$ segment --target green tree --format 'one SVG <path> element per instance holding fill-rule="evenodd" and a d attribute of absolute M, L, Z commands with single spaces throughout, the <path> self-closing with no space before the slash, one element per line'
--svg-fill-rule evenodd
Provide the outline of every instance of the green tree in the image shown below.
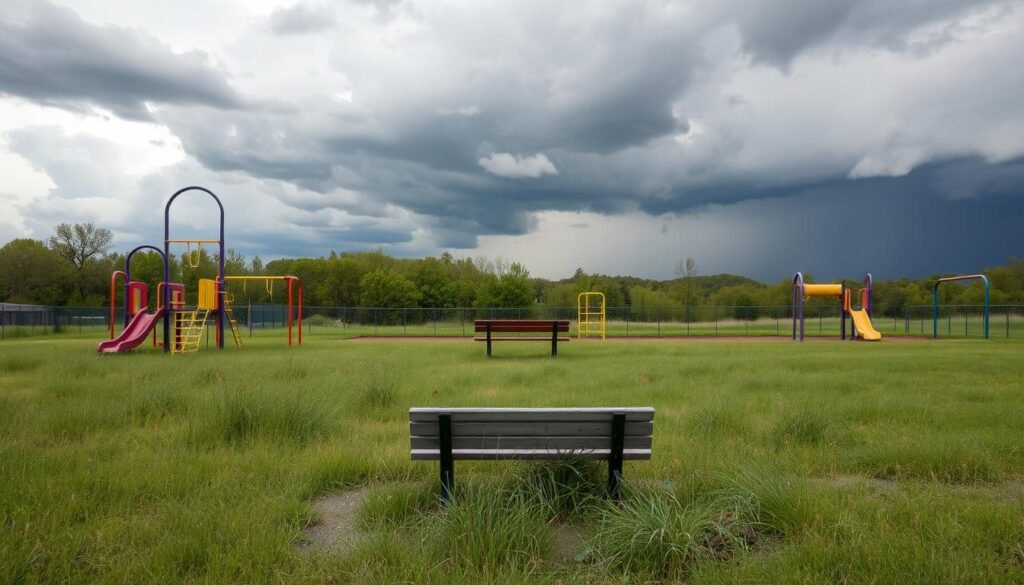
<path fill-rule="evenodd" d="M 368 307 L 400 308 L 415 307 L 419 299 L 419 294 L 414 284 L 404 276 L 394 271 L 386 269 L 376 269 L 363 277 L 360 283 L 361 293 L 361 306 Z"/>
<path fill-rule="evenodd" d="M 0 300 L 15 303 L 33 303 L 53 305 L 63 304 L 67 297 L 71 266 L 52 250 L 39 241 L 30 239 L 15 239 L 0 248 Z"/>
<path fill-rule="evenodd" d="M 105 254 L 109 251 L 113 237 L 112 233 L 108 229 L 95 226 L 92 222 L 81 224 L 73 224 L 62 223 L 55 227 L 54 235 L 49 238 L 48 243 L 51 249 L 72 264 L 76 270 L 81 270 L 89 260 Z"/>
<path fill-rule="evenodd" d="M 428 257 L 417 262 L 413 270 L 413 281 L 420 296 L 420 306 L 430 308 L 446 308 L 455 306 L 457 292 L 455 282 L 450 278 L 442 261 L 432 257 Z"/>
<path fill-rule="evenodd" d="M 89 296 L 90 289 L 95 290 L 95 283 L 102 269 L 96 262 L 109 251 L 113 237 L 109 229 L 95 226 L 92 222 L 74 224 L 62 223 L 56 226 L 53 234 L 48 241 L 49 247 L 58 255 L 66 260 L 74 269 L 74 284 L 76 291 L 76 304 L 88 304 L 83 301 Z"/>
<path fill-rule="evenodd" d="M 503 267 L 500 276 L 492 276 L 480 289 L 476 302 L 477 307 L 499 307 L 506 308 L 529 307 L 533 305 L 535 300 L 533 287 L 531 284 L 528 270 L 521 264 L 513 262 Z"/>

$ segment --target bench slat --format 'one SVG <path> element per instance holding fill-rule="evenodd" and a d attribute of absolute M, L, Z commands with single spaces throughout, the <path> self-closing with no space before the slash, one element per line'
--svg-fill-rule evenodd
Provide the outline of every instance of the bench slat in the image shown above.
<path fill-rule="evenodd" d="M 560 320 L 554 323 L 549 320 L 477 320 L 473 322 L 475 332 L 486 332 L 489 324 L 492 333 L 506 332 L 551 332 L 554 328 L 559 332 L 569 332 L 571 323 L 567 320 Z"/>
<path fill-rule="evenodd" d="M 566 457 L 569 453 L 552 451 L 544 449 L 503 449 L 495 450 L 459 449 L 453 451 L 453 458 L 457 460 L 554 460 Z M 623 460 L 649 460 L 651 456 L 651 449 L 623 449 Z M 571 455 L 594 460 L 607 460 L 610 455 L 610 449 L 598 449 L 598 450 L 579 452 Z M 411 460 L 438 460 L 440 455 L 438 450 L 411 450 Z"/>
<path fill-rule="evenodd" d="M 606 421 L 564 422 L 547 422 L 543 421 L 527 422 L 452 422 L 452 436 L 480 435 L 507 436 L 610 436 L 612 431 L 612 423 L 610 419 Z M 625 436 L 650 436 L 653 432 L 653 421 L 627 421 L 625 428 Z M 420 422 L 412 421 L 410 425 L 410 436 L 439 436 L 438 422 Z"/>
<path fill-rule="evenodd" d="M 495 327 L 491 329 L 492 334 L 509 333 L 531 333 L 540 334 L 547 333 L 549 336 L 552 332 L 552 327 L 517 327 L 508 326 L 504 327 Z M 486 333 L 486 328 L 476 327 L 473 331 L 478 334 Z M 565 333 L 569 332 L 569 328 L 560 328 L 556 331 L 560 333 Z"/>
<path fill-rule="evenodd" d="M 547 324 L 550 328 L 550 324 L 554 321 L 561 325 L 568 325 L 571 320 L 563 319 L 552 320 L 550 319 L 479 319 L 474 320 L 474 324 L 483 324 L 490 323 L 493 325 L 530 324 Z"/>
<path fill-rule="evenodd" d="M 451 414 L 453 422 L 478 422 L 482 423 L 503 422 L 598 422 L 611 421 L 614 413 L 624 413 L 627 421 L 654 421 L 654 409 L 650 407 L 637 407 L 605 408 L 601 407 L 565 408 L 445 408 L 414 407 L 409 410 L 410 422 L 430 422 L 437 424 L 439 414 L 444 413 Z"/>
<path fill-rule="evenodd" d="M 468 436 L 452 437 L 452 450 L 468 449 L 489 450 L 514 449 L 536 449 L 556 451 L 565 451 L 611 449 L 611 436 L 522 436 L 506 437 L 490 435 Z M 436 436 L 411 436 L 410 441 L 412 450 L 427 449 L 440 449 L 440 438 Z M 624 448 L 650 449 L 652 445 L 652 436 L 624 437 Z"/>

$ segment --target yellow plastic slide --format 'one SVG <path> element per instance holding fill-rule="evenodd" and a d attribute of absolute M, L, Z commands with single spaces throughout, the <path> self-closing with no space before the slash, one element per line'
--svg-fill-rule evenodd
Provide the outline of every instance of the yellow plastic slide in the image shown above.
<path fill-rule="evenodd" d="M 863 339 L 867 341 L 876 341 L 881 340 L 881 334 L 874 329 L 870 319 L 865 310 L 859 310 L 851 309 L 849 312 L 855 326 L 857 334 Z"/>

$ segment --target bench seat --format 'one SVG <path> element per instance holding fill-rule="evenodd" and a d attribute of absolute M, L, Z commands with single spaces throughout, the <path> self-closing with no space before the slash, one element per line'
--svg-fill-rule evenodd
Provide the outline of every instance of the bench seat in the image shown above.
<path fill-rule="evenodd" d="M 650 460 L 653 438 L 654 408 L 648 407 L 506 408 L 430 408 L 416 407 L 409 410 L 410 424 L 410 455 L 413 460 L 438 460 L 441 464 L 441 490 L 443 500 L 449 498 L 454 485 L 454 460 L 555 460 L 569 456 L 609 461 L 609 493 L 617 496 L 623 460 Z"/>
<path fill-rule="evenodd" d="M 551 341 L 551 357 L 557 357 L 557 341 L 569 341 L 568 336 L 559 336 L 560 333 L 568 333 L 570 329 L 570 320 L 496 319 L 474 320 L 474 330 L 476 334 L 485 333 L 483 337 L 474 337 L 474 341 L 486 341 L 487 357 L 492 357 L 492 341 Z M 519 333 L 536 334 L 531 336 L 498 336 L 494 334 Z"/>

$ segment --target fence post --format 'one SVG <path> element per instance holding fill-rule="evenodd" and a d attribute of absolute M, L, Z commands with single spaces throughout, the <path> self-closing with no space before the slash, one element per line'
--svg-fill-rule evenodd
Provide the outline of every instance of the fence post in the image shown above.
<path fill-rule="evenodd" d="M 374 317 L 374 335 L 376 336 L 378 333 L 378 315 L 379 309 L 374 307 L 373 311 Z"/>
<path fill-rule="evenodd" d="M 1006 334 L 1006 338 L 1010 338 L 1010 326 L 1009 311 L 1009 307 L 1007 307 L 1005 311 Z"/>
<path fill-rule="evenodd" d="M 407 329 L 407 310 L 404 306 L 402 309 L 403 323 L 403 336 L 406 337 L 408 336 Z"/>

